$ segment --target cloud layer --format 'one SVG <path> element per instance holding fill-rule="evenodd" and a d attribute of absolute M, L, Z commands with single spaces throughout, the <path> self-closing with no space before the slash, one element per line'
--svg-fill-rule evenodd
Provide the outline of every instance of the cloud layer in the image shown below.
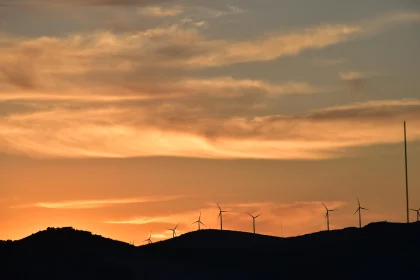
<path fill-rule="evenodd" d="M 420 100 L 408 100 L 406 101 L 383 101 L 363 103 L 315 111 L 310 114 L 302 116 L 271 116 L 247 118 L 243 117 L 231 117 L 205 116 L 208 112 L 199 108 L 186 108 L 181 105 L 157 105 L 153 107 L 116 107 L 83 109 L 56 109 L 26 114 L 12 115 L 2 118 L 0 125 L 0 148 L 4 151 L 42 157 L 125 157 L 148 156 L 177 156 L 219 158 L 264 158 L 297 159 L 316 159 L 340 156 L 347 148 L 377 144 L 397 143 L 401 141 L 401 125 L 403 120 L 407 120 L 409 125 L 409 140 L 420 139 Z"/>
<path fill-rule="evenodd" d="M 0 151 L 39 157 L 114 157 L 175 156 L 223 158 L 321 159 L 341 156 L 351 147 L 400 142 L 400 124 L 406 119 L 410 125 L 409 140 L 419 139 L 420 100 L 387 100 L 355 104 L 345 107 L 328 108 L 301 115 L 271 115 L 267 113 L 282 96 L 294 94 L 320 94 L 335 91 L 337 87 L 294 80 L 275 82 L 258 79 L 200 75 L 200 70 L 217 68 L 240 63 L 270 61 L 286 56 L 295 56 L 307 50 L 321 49 L 340 43 L 381 32 L 391 26 L 420 21 L 420 13 L 405 12 L 363 21 L 343 24 L 324 24 L 280 32 L 271 32 L 257 38 L 241 41 L 208 38 L 197 25 L 188 25 L 180 23 L 132 32 L 113 32 L 102 30 L 59 37 L 23 38 L 6 34 L 0 37 L 0 106 L 10 109 L 1 112 L 0 127 Z M 359 73 L 341 73 L 340 78 L 347 83 L 358 83 L 362 77 Z M 107 1 L 90 1 L 91 4 L 112 4 L 117 2 Z M 229 7 L 231 13 L 242 13 L 241 8 Z M 130 1 L 124 3 L 150 4 L 150 1 Z M 142 11 L 151 12 L 150 7 L 141 7 Z M 164 13 L 169 10 L 152 10 Z"/>

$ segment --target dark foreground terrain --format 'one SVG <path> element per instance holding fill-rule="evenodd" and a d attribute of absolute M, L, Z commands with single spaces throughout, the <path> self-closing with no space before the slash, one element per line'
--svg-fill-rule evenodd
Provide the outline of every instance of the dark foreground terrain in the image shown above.
<path fill-rule="evenodd" d="M 420 223 L 402 224 L 381 222 L 370 224 L 361 229 L 349 228 L 327 232 L 321 232 L 293 238 L 282 238 L 229 231 L 205 230 L 185 234 L 179 237 L 145 246 L 135 247 L 128 244 L 70 228 L 54 229 L 50 228 L 18 241 L 0 242 L 0 280 L 17 279 L 143 279 L 325 279 L 420 279 Z"/>

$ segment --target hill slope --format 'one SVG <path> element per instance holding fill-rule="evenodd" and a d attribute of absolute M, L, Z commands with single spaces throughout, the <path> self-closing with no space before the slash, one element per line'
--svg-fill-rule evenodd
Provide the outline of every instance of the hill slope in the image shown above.
<path fill-rule="evenodd" d="M 404 224 L 382 223 L 373 223 L 361 229 L 350 228 L 328 232 L 321 232 L 293 238 L 283 238 L 230 231 L 206 230 L 188 233 L 176 238 L 152 244 L 147 246 L 135 247 L 125 243 L 105 238 L 83 231 L 78 231 L 70 228 L 50 229 L 37 233 L 18 241 L 0 243 L 0 279 L 189 279 L 262 279 L 267 278 L 296 279 L 312 278 L 349 279 L 387 279 L 418 278 L 417 268 L 420 258 L 418 251 L 420 247 L 420 223 Z"/>

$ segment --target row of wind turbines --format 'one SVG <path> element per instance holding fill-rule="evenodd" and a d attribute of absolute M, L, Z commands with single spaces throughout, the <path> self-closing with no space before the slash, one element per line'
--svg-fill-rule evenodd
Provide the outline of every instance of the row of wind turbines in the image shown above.
<path fill-rule="evenodd" d="M 409 223 L 409 210 L 417 212 L 416 219 L 418 223 L 420 219 L 420 209 L 410 209 L 409 206 L 408 185 L 407 150 L 406 123 L 404 120 L 404 142 L 405 164 L 405 176 L 406 198 L 406 207 L 407 223 Z M 353 215 L 358 213 L 359 219 L 359 228 L 363 227 L 362 226 L 362 213 L 361 215 L 362 210 L 369 210 L 369 209 L 362 207 L 357 196 L 358 207 Z M 327 212 L 325 216 L 327 225 L 327 231 L 331 230 L 330 229 L 330 213 L 339 209 L 329 209 L 323 202 L 322 204 Z M 220 230 L 223 230 L 223 213 L 231 212 L 227 210 L 222 210 L 222 208 L 216 203 L 219 209 L 219 213 L 217 218 L 220 220 Z M 256 234 L 256 219 L 263 214 L 261 213 L 255 216 L 247 212 L 248 215 L 252 218 L 253 224 L 253 233 Z M 199 231 L 201 229 L 201 225 L 205 226 L 201 219 L 201 210 L 198 220 L 193 223 L 193 224 L 197 223 Z M 176 235 L 176 230 L 179 224 L 179 223 L 172 229 L 167 229 L 173 232 L 173 239 Z M 152 233 L 150 233 L 149 238 L 143 241 L 145 242 L 152 243 Z"/>
<path fill-rule="evenodd" d="M 353 215 L 358 214 L 359 228 L 362 228 L 362 210 L 369 210 L 368 208 L 362 207 L 358 197 L 357 198 L 358 206 L 356 210 Z M 322 204 L 326 211 L 325 218 L 328 232 L 330 229 L 330 212 L 336 211 L 339 209 L 329 209 L 323 202 Z M 220 230 L 223 230 L 223 213 L 232 212 L 228 210 L 223 210 L 220 205 L 216 203 L 217 207 L 218 207 L 219 211 L 217 218 L 220 222 Z M 263 214 L 261 213 L 255 216 L 247 212 L 245 213 L 252 218 L 252 225 L 253 233 L 256 234 L 256 219 Z M 201 219 L 201 210 L 200 214 L 197 220 L 191 224 L 197 224 L 199 230 L 201 230 L 201 226 L 205 226 Z M 176 231 L 179 225 L 179 222 L 175 227 L 167 230 L 168 231 L 172 231 L 172 238 L 176 237 Z M 410 209 L 411 211 L 415 211 L 417 215 L 417 221 L 420 221 L 420 208 L 418 209 Z M 149 236 L 144 242 L 152 243 L 152 232 Z"/>

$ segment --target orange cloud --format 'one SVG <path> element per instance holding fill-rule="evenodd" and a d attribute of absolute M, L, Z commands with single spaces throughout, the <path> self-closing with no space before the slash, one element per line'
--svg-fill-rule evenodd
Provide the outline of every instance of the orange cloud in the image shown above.
<path fill-rule="evenodd" d="M 143 16 L 160 17 L 168 17 L 177 15 L 182 14 L 183 10 L 182 6 L 165 7 L 159 6 L 148 6 L 146 7 L 138 8 L 137 11 L 138 14 Z"/>
<path fill-rule="evenodd" d="M 175 200 L 181 198 L 178 196 L 161 196 L 159 197 L 142 197 L 138 198 L 116 199 L 90 200 L 63 201 L 55 202 L 40 202 L 29 205 L 19 206 L 14 206 L 14 208 L 30 207 L 34 207 L 52 209 L 90 209 L 107 207 L 126 204 L 148 203 Z"/>
<path fill-rule="evenodd" d="M 349 148 L 377 144 L 396 143 L 402 141 L 401 126 L 403 120 L 407 120 L 409 125 L 408 140 L 420 139 L 420 100 L 391 100 L 360 103 L 315 111 L 307 115 L 295 116 L 269 116 L 248 118 L 242 117 L 221 117 L 206 118 L 207 109 L 168 106 L 129 108 L 112 106 L 107 108 L 87 109 L 60 109 L 24 114 L 5 116 L 0 121 L 0 150 L 40 157 L 125 157 L 148 156 L 172 156 L 220 158 L 318 159 L 342 156 Z"/>

